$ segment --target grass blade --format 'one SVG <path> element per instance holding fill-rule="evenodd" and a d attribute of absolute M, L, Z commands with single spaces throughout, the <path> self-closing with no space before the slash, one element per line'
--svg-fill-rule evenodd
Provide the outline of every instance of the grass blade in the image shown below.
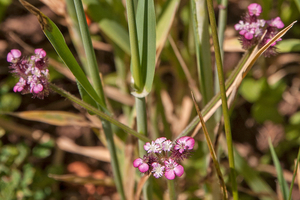
<path fill-rule="evenodd" d="M 228 196 L 225 182 L 223 178 L 222 171 L 221 173 L 219 162 L 218 162 L 216 154 L 212 143 L 208 132 L 203 118 L 199 108 L 194 97 L 193 93 L 192 92 L 192 97 L 197 113 L 203 128 L 203 130 L 206 140 L 210 153 L 212 159 L 218 176 L 218 178 L 220 182 L 220 186 L 223 193 L 223 199 L 228 199 Z"/>
<path fill-rule="evenodd" d="M 136 14 L 137 35 L 139 43 L 139 53 L 144 83 L 144 87 L 143 91 L 146 92 L 142 95 L 146 96 L 151 90 L 154 77 L 155 69 L 156 43 L 152 42 L 156 40 L 156 21 L 154 5 L 154 0 L 148 0 L 146 1 L 138 1 L 137 13 Z"/>
<path fill-rule="evenodd" d="M 296 174 L 297 176 L 298 167 L 300 159 L 300 149 L 299 149 L 297 158 L 294 170 L 292 181 L 290 187 L 288 200 L 291 200 L 292 192 L 295 180 Z"/>
<path fill-rule="evenodd" d="M 284 200 L 287 200 L 288 198 L 288 191 L 289 191 L 287 183 L 284 178 L 282 169 L 278 158 L 276 154 L 275 150 L 273 146 L 270 137 L 268 141 L 269 142 L 269 146 L 273 161 L 276 168 L 278 180 L 279 185 L 283 196 Z"/>

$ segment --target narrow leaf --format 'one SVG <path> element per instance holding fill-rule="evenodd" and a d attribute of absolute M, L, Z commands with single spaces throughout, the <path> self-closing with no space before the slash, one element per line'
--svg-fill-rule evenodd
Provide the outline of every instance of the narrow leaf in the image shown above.
<path fill-rule="evenodd" d="M 297 158 L 294 170 L 292 181 L 290 187 L 289 195 L 288 200 L 291 200 L 292 193 L 295 180 L 298 170 L 300 158 L 300 149 L 299 149 Z"/>
<path fill-rule="evenodd" d="M 283 196 L 284 200 L 286 200 L 288 199 L 288 195 L 289 191 L 287 183 L 284 178 L 282 169 L 280 163 L 273 146 L 270 137 L 268 141 L 269 142 L 269 146 L 272 157 L 277 173 L 278 182 Z"/>
<path fill-rule="evenodd" d="M 77 114 L 61 111 L 23 111 L 25 112 L 6 113 L 6 114 L 28 120 L 35 121 L 43 122 L 49 124 L 57 126 L 74 126 L 89 127 L 91 124 L 87 121 L 86 121 L 84 117 Z"/>
<path fill-rule="evenodd" d="M 141 95 L 140 93 L 138 97 L 144 97 L 151 91 L 155 70 L 155 64 L 156 46 L 155 42 L 156 36 L 155 27 L 156 29 L 156 20 L 155 13 L 154 4 L 153 0 L 149 0 L 145 1 L 138 1 L 138 5 L 137 10 L 136 17 L 137 35 L 139 43 L 139 50 L 140 62 L 141 72 L 143 77 L 142 79 L 144 82 L 144 88 Z"/>
<path fill-rule="evenodd" d="M 210 153 L 212 159 L 217 173 L 220 184 L 221 189 L 223 193 L 223 199 L 228 199 L 228 196 L 225 182 L 223 178 L 222 171 L 221 173 L 219 162 L 218 162 L 216 154 L 212 143 L 208 132 L 203 118 L 199 108 L 194 97 L 193 93 L 192 92 L 192 97 L 197 113 L 203 128 L 203 130 L 206 140 Z"/>

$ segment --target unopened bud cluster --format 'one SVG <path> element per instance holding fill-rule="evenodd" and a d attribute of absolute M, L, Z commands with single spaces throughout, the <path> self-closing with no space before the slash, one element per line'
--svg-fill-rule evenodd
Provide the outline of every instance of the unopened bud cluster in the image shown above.
<path fill-rule="evenodd" d="M 274 19 L 268 20 L 260 19 L 258 18 L 262 12 L 262 8 L 259 4 L 255 3 L 248 5 L 248 12 L 243 19 L 239 21 L 239 23 L 235 25 L 235 29 L 239 32 L 240 36 L 240 40 L 244 49 L 248 49 L 255 45 L 257 45 L 261 37 L 264 33 L 266 31 L 267 31 L 262 41 L 259 45 L 259 47 L 261 47 L 270 41 L 278 32 L 278 30 L 284 27 L 284 25 L 279 16 Z M 279 39 L 271 45 L 265 52 L 264 55 L 268 57 L 276 54 L 276 42 L 280 41 L 282 39 Z"/>
<path fill-rule="evenodd" d="M 154 141 L 150 143 L 148 142 L 144 145 L 144 149 L 148 152 L 143 158 L 138 158 L 133 162 L 133 166 L 139 169 L 140 172 L 148 174 L 153 172 L 153 176 L 156 178 L 162 177 L 164 175 L 167 179 L 171 180 L 178 176 L 182 176 L 184 172 L 183 166 L 178 163 L 189 156 L 194 146 L 195 142 L 194 138 L 187 136 L 179 138 L 174 144 L 172 141 L 168 140 L 164 137 L 159 138 Z"/>
<path fill-rule="evenodd" d="M 12 49 L 7 56 L 7 61 L 11 63 L 10 67 L 11 71 L 15 76 L 19 77 L 19 81 L 13 88 L 14 92 L 20 92 L 23 94 L 32 93 L 33 97 L 37 97 L 41 99 L 49 95 L 49 70 L 47 69 L 48 65 L 46 53 L 43 49 L 35 49 L 35 54 L 29 58 L 21 57 L 21 51 L 17 49 Z"/>

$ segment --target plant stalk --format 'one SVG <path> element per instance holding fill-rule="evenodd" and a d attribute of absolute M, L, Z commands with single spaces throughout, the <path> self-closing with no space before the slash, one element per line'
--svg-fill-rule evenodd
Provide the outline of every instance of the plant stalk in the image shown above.
<path fill-rule="evenodd" d="M 146 106 L 146 102 L 144 97 L 142 98 L 135 97 L 136 103 L 137 121 L 137 129 L 138 133 L 143 134 L 141 135 L 147 136 L 147 121 Z M 144 199 L 149 200 L 153 199 L 152 198 L 152 177 L 149 177 L 148 181 L 144 184 L 143 191 Z M 145 142 L 140 140 L 138 141 L 139 145 L 139 155 L 142 157 L 145 153 L 144 146 Z"/>
<path fill-rule="evenodd" d="M 216 22 L 215 17 L 212 0 L 207 0 L 207 4 L 210 21 L 213 41 L 215 53 L 215 58 L 217 66 L 218 74 L 222 104 L 222 109 L 224 118 L 224 122 L 226 138 L 227 142 L 228 150 L 228 154 L 230 170 L 230 177 L 232 185 L 232 189 L 233 197 L 234 200 L 238 200 L 237 182 L 236 181 L 235 168 L 234 157 L 232 140 L 230 122 L 229 113 L 227 103 L 225 84 L 223 72 L 222 60 L 221 56 L 219 43 L 218 39 Z"/>
<path fill-rule="evenodd" d="M 174 180 L 167 180 L 168 189 L 169 195 L 169 200 L 176 200 L 176 194 L 175 189 Z"/>

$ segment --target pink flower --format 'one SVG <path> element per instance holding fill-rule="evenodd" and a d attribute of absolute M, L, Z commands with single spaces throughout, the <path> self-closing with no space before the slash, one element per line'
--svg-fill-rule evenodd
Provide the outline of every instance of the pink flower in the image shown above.
<path fill-rule="evenodd" d="M 147 152 L 148 153 L 152 153 L 150 152 L 154 153 L 158 153 L 159 151 L 159 145 L 157 144 L 153 141 L 152 140 L 151 145 L 148 141 L 144 146 L 144 148 Z"/>
<path fill-rule="evenodd" d="M 171 151 L 171 150 L 173 146 L 173 145 L 172 141 L 168 140 L 166 141 L 164 141 L 162 145 L 162 150 L 167 151 Z"/>
<path fill-rule="evenodd" d="M 133 165 L 136 169 L 137 167 L 141 173 L 144 173 L 148 171 L 149 170 L 149 166 L 146 162 L 145 163 L 143 159 L 139 158 L 138 158 L 134 160 Z"/>
<path fill-rule="evenodd" d="M 258 4 L 257 3 L 253 3 L 249 5 L 248 8 L 248 9 L 250 16 L 254 16 L 252 15 L 258 16 L 260 15 L 262 11 L 262 7 Z"/>
<path fill-rule="evenodd" d="M 268 22 L 269 25 L 277 28 L 280 29 L 284 27 L 284 23 L 281 21 L 280 17 L 276 17 L 276 18 L 269 21 Z"/>
<path fill-rule="evenodd" d="M 39 49 L 35 49 L 35 55 L 31 56 L 31 60 L 38 61 L 46 56 L 46 52 L 41 48 L 37 48 Z"/>
<path fill-rule="evenodd" d="M 163 143 L 166 139 L 166 137 L 159 137 L 161 138 L 157 138 L 155 141 L 155 145 L 156 143 L 158 146 L 157 151 L 156 149 L 157 153 L 161 153 L 162 151 Z"/>
<path fill-rule="evenodd" d="M 165 166 L 163 166 L 160 164 L 156 162 L 152 163 L 152 168 L 153 166 L 152 172 L 154 177 L 157 178 L 161 177 L 162 176 L 165 169 Z"/>
<path fill-rule="evenodd" d="M 7 55 L 7 61 L 10 62 L 16 62 L 16 60 L 18 60 L 21 56 L 21 51 L 17 49 L 12 49 Z"/>
<path fill-rule="evenodd" d="M 192 137 L 186 136 L 180 138 L 175 142 L 177 143 L 174 148 L 175 150 L 179 150 L 180 153 L 182 153 L 186 150 L 192 150 L 194 146 L 195 142 L 195 141 Z"/>
<path fill-rule="evenodd" d="M 21 92 L 24 88 L 24 87 L 26 84 L 26 80 L 21 77 L 20 76 L 19 82 L 14 86 L 13 91 L 16 92 Z"/>
<path fill-rule="evenodd" d="M 175 162 L 174 160 L 170 158 L 171 159 L 167 160 L 164 162 L 165 164 L 166 169 L 165 176 L 167 179 L 172 180 L 176 177 L 174 176 L 179 176 L 179 177 L 183 175 L 184 171 L 184 170 L 183 166 L 180 165 Z"/>
<path fill-rule="evenodd" d="M 46 52 L 42 49 L 35 49 L 35 55 L 31 56 L 31 59 L 23 58 L 21 60 L 21 52 L 16 49 L 12 49 L 7 56 L 7 62 L 11 62 L 10 69 L 12 69 L 11 73 L 12 73 L 19 78 L 19 82 L 13 88 L 14 92 L 22 92 L 22 94 L 32 93 L 33 97 L 37 97 L 41 99 L 48 95 L 50 90 L 49 85 L 49 70 L 47 69 L 48 65 L 46 56 Z"/>

